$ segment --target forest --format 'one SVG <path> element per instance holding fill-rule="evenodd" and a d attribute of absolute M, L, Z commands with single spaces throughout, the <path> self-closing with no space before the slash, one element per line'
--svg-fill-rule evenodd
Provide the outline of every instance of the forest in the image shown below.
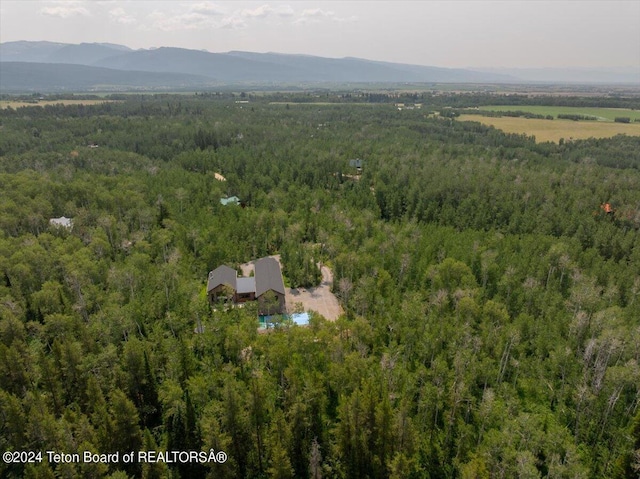
<path fill-rule="evenodd" d="M 28 106 L 0 111 L 0 452 L 41 451 L 41 459 L 0 461 L 0 478 L 368 478 L 372 479 L 503 478 L 638 478 L 640 466 L 640 136 L 551 143 L 428 112 L 493 104 L 524 105 L 523 97 L 480 94 L 413 95 L 405 100 L 424 103 L 421 109 L 398 111 L 390 94 L 356 95 L 369 101 L 358 105 L 352 94 L 316 93 L 121 95 L 104 104 Z M 308 327 L 284 324 L 268 333 L 259 331 L 256 307 L 212 309 L 206 297 L 207 272 L 222 264 L 233 266 L 270 254 L 282 254 L 286 284 L 309 282 L 299 275 L 305 265 L 321 262 L 334 270 L 334 291 L 346 313 L 334 322 L 313 314 Z M 227 461 L 124 461 L 131 451 L 224 451 Z M 637 98 L 549 98 L 553 104 L 637 108 Z M 118 454 L 115 461 L 62 461 L 46 451 L 62 454 Z M 71 217 L 72 227 L 52 226 L 50 218 Z M 220 198 L 235 195 L 244 206 L 221 205 Z M 354 158 L 362 159 L 362 172 L 349 165 Z"/>

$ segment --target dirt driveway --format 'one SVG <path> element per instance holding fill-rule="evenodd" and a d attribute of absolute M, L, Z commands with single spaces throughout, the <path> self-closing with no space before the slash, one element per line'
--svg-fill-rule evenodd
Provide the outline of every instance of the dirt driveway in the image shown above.
<path fill-rule="evenodd" d="M 286 288 L 285 298 L 289 309 L 295 308 L 295 303 L 302 303 L 303 311 L 314 311 L 320 314 L 330 321 L 335 321 L 343 312 L 337 299 L 331 291 L 331 287 L 333 283 L 333 275 L 328 266 L 321 266 L 322 277 L 322 281 L 319 286 L 311 288 L 300 288 L 294 289 L 290 288 Z"/>
<path fill-rule="evenodd" d="M 330 291 L 333 283 L 333 274 L 327 266 L 321 265 L 322 281 L 320 285 L 312 288 L 285 288 L 285 299 L 288 311 L 293 313 L 296 308 L 296 303 L 301 303 L 303 311 L 314 311 L 331 321 L 335 321 L 343 312 L 343 311 L 335 295 Z M 244 276 L 249 276 L 254 268 L 253 262 L 240 265 Z M 273 257 L 280 262 L 280 255 L 274 255 Z"/>

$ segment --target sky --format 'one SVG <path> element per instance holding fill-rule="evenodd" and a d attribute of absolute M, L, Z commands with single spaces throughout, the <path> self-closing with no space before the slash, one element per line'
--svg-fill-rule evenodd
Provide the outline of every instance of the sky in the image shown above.
<path fill-rule="evenodd" d="M 168 46 L 222 52 L 234 50 L 306 54 L 337 58 L 348 57 L 443 67 L 510 68 L 575 67 L 640 67 L 640 0 L 615 1 L 577 0 L 488 1 L 484 0 L 414 1 L 240 1 L 64 0 L 0 0 L 0 42 L 24 40 L 70 43 L 105 42 L 122 44 L 135 49 Z"/>

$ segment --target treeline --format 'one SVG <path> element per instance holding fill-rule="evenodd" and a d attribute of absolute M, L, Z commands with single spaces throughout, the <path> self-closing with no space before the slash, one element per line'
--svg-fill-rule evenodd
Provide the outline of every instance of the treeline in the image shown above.
<path fill-rule="evenodd" d="M 443 106 L 450 106 L 454 108 L 460 108 L 479 107 L 487 105 L 526 106 L 591 107 L 640 109 L 640 101 L 637 97 L 617 95 L 605 96 L 581 96 L 573 94 L 563 95 L 534 95 L 522 94 L 470 93 L 464 94 L 442 93 L 432 96 L 433 101 L 439 102 Z"/>
<path fill-rule="evenodd" d="M 1 477 L 357 477 L 388 478 L 519 477 L 632 478 L 637 473 L 636 451 L 640 440 L 638 316 L 640 312 L 640 246 L 639 242 L 640 140 L 636 136 L 541 145 L 524 135 L 508 135 L 482 125 L 370 105 L 269 105 L 267 101 L 238 105 L 229 98 L 199 97 L 142 97 L 80 111 L 73 107 L 1 112 L 0 191 L 0 447 L 3 451 L 52 450 L 66 453 L 153 450 L 225 451 L 230 459 L 225 464 L 81 464 L 0 464 Z M 233 266 L 269 254 L 281 254 L 286 279 L 292 287 L 318 284 L 318 263 L 330 266 L 345 315 L 334 323 L 312 316 L 311 325 L 259 333 L 255 306 L 213 312 L 206 299 L 206 273 L 221 264 Z M 365 160 L 360 177 L 347 176 L 350 158 Z M 73 217 L 73 229 L 51 227 L 50 217 Z M 222 206 L 220 197 L 239 196 L 247 207 Z M 600 208 L 609 202 L 613 215 Z"/>
<path fill-rule="evenodd" d="M 640 100 L 635 96 L 614 95 L 606 96 L 582 96 L 574 94 L 560 95 L 548 95 L 509 93 L 505 94 L 493 92 L 488 93 L 478 92 L 470 92 L 466 93 L 439 91 L 434 91 L 410 93 L 395 93 L 391 94 L 362 92 L 357 94 L 352 93 L 341 95 L 347 100 L 353 102 L 357 101 L 393 103 L 397 102 L 414 103 L 421 103 L 431 109 L 435 109 L 447 106 L 453 108 L 471 108 L 489 105 L 520 106 L 588 107 L 640 109 Z"/>
<path fill-rule="evenodd" d="M 551 115 L 545 115 L 519 110 L 509 111 L 511 110 L 497 111 L 486 110 L 476 109 L 466 109 L 462 110 L 458 109 L 454 111 L 458 114 L 471 114 L 489 117 L 521 117 L 529 119 L 543 119 L 552 120 L 555 118 Z"/>
<path fill-rule="evenodd" d="M 597 121 L 598 119 L 597 117 L 589 115 L 573 114 L 558 114 L 557 117 L 559 119 L 566 119 L 576 121 Z"/>

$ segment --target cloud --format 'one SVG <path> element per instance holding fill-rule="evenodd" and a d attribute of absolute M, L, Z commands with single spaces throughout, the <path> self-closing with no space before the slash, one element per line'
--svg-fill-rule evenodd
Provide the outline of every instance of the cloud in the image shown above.
<path fill-rule="evenodd" d="M 227 12 L 213 2 L 202 2 L 196 4 L 192 4 L 182 13 L 175 12 L 155 11 L 149 16 L 152 27 L 163 31 L 196 30 L 212 28 L 231 29 L 239 29 L 247 27 L 247 20 L 265 18 L 277 12 L 288 12 L 280 9 L 276 11 L 267 4 L 251 9 L 246 9 L 237 10 L 231 13 Z"/>
<path fill-rule="evenodd" d="M 301 17 L 312 18 L 332 17 L 335 15 L 333 11 L 324 11 L 318 8 L 314 9 L 307 9 L 302 11 Z"/>
<path fill-rule="evenodd" d="M 136 23 L 136 19 L 132 16 L 126 13 L 123 8 L 116 8 L 109 11 L 110 18 L 115 22 L 125 25 L 130 25 Z"/>
<path fill-rule="evenodd" d="M 204 2 L 187 4 L 186 9 L 180 10 L 156 10 L 148 16 L 147 29 L 157 29 L 165 31 L 194 30 L 201 30 L 213 28 L 222 29 L 238 29 L 247 28 L 250 23 L 261 21 L 278 23 L 277 19 L 291 18 L 294 23 L 308 22 L 329 18 L 338 21 L 333 12 L 316 9 L 303 10 L 298 16 L 291 6 L 286 4 L 273 7 L 267 3 L 254 8 L 244 8 L 233 11 L 225 11 L 224 8 L 214 2 Z"/>
<path fill-rule="evenodd" d="M 229 17 L 224 17 L 227 13 L 224 9 L 215 3 L 211 2 L 200 2 L 198 3 L 188 4 L 186 10 L 161 11 L 157 10 L 153 12 L 149 15 L 151 29 L 157 29 L 165 31 L 192 30 L 198 30 L 212 28 L 227 28 L 227 25 L 238 23 L 238 21 Z"/>
<path fill-rule="evenodd" d="M 225 13 L 223 9 L 216 4 L 211 2 L 204 2 L 191 5 L 188 10 L 190 13 L 194 13 L 203 15 L 208 16 L 215 16 L 222 15 Z"/>
<path fill-rule="evenodd" d="M 43 7 L 39 11 L 39 13 L 44 15 L 65 18 L 76 16 L 89 16 L 90 12 L 82 5 L 82 2 L 76 1 L 58 1 L 54 2 L 49 2 L 50 6 Z"/>
<path fill-rule="evenodd" d="M 180 15 L 174 15 L 166 13 L 167 12 L 154 11 L 149 16 L 153 28 L 168 32 L 170 31 L 189 30 L 200 28 L 204 28 L 208 18 L 202 16 L 201 14 L 185 13 Z"/>
<path fill-rule="evenodd" d="M 293 22 L 295 24 L 302 24 L 319 23 L 323 21 L 344 22 L 349 22 L 356 21 L 356 17 L 339 17 L 335 15 L 335 12 L 323 10 L 319 8 L 313 9 L 306 9 L 301 12 Z"/>
<path fill-rule="evenodd" d="M 288 5 L 282 5 L 278 7 L 274 10 L 275 14 L 282 17 L 290 17 L 294 16 L 295 13 L 292 7 Z"/>
<path fill-rule="evenodd" d="M 230 29 L 241 29 L 247 27 L 247 23 L 243 17 L 239 15 L 235 14 L 223 18 L 221 22 L 217 25 L 219 28 Z"/>
<path fill-rule="evenodd" d="M 214 18 L 222 13 L 217 10 L 213 4 L 205 3 L 193 4 L 183 13 L 159 11 L 152 12 L 149 16 L 153 28 L 165 31 L 190 30 L 210 28 L 215 25 Z"/>
<path fill-rule="evenodd" d="M 273 9 L 269 5 L 265 4 L 252 10 L 248 9 L 243 9 L 240 14 L 243 17 L 260 18 L 265 17 L 273 13 Z"/>
<path fill-rule="evenodd" d="M 276 9 L 272 8 L 269 4 L 265 4 L 253 9 L 244 9 L 235 11 L 234 13 L 223 18 L 219 25 L 220 28 L 231 29 L 237 29 L 246 28 L 248 25 L 247 21 L 258 21 L 274 15 L 287 16 L 290 9 L 293 12 L 290 7 L 283 9 L 281 6 Z"/>
<path fill-rule="evenodd" d="M 220 26 L 223 28 L 244 28 L 248 26 L 247 21 L 259 21 L 273 16 L 285 18 L 294 16 L 295 13 L 292 7 L 288 5 L 282 5 L 274 8 L 267 4 L 265 4 L 253 9 L 244 9 L 236 11 L 231 15 L 224 18 Z"/>

